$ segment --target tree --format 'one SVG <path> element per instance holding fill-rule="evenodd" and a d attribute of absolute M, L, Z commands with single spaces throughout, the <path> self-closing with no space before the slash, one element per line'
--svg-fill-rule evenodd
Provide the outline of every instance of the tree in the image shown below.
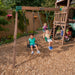
<path fill-rule="evenodd" d="M 16 4 L 18 5 L 27 6 L 41 6 L 41 2 L 42 4 L 44 0 L 16 0 Z"/>
<path fill-rule="evenodd" d="M 4 6 L 1 0 L 0 1 L 0 8 L 1 10 Z"/>
<path fill-rule="evenodd" d="M 15 5 L 15 0 L 0 0 L 0 8 L 3 9 L 11 9 L 11 7 Z"/>
<path fill-rule="evenodd" d="M 57 0 L 44 0 L 44 2 L 40 4 L 42 5 L 40 6 L 47 7 L 54 7 L 55 5 L 55 1 Z"/>

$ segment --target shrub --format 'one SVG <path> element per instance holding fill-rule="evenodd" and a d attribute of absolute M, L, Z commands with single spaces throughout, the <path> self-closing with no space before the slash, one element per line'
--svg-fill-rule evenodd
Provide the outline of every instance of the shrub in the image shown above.
<path fill-rule="evenodd" d="M 19 11 L 18 14 L 19 23 L 18 24 L 18 28 L 23 32 L 25 27 L 24 22 L 24 18 L 21 11 Z"/>
<path fill-rule="evenodd" d="M 11 39 L 15 38 L 14 37 L 13 35 L 10 35 L 6 38 Z"/>
<path fill-rule="evenodd" d="M 4 28 L 0 26 L 0 31 L 4 31 L 5 29 Z"/>
<path fill-rule="evenodd" d="M 14 10 L 12 14 L 15 19 L 15 16 L 16 12 Z"/>
<path fill-rule="evenodd" d="M 0 15 L 2 16 L 6 16 L 7 14 L 8 13 L 4 10 L 0 10 Z"/>
<path fill-rule="evenodd" d="M 18 33 L 17 35 L 17 39 L 21 37 L 21 33 Z"/>
<path fill-rule="evenodd" d="M 8 24 L 8 21 L 3 18 L 5 17 L 0 17 L 0 24 L 4 25 Z"/>
<path fill-rule="evenodd" d="M 36 29 L 39 31 L 42 30 L 41 26 L 40 28 Z"/>
<path fill-rule="evenodd" d="M 18 28 L 23 32 L 24 30 L 24 26 L 23 22 L 19 22 L 18 24 Z"/>
<path fill-rule="evenodd" d="M 18 20 L 19 20 L 18 24 L 18 28 L 23 32 L 25 29 L 26 31 L 27 25 L 29 25 L 29 20 L 25 18 L 27 17 L 23 16 L 23 12 L 21 10 L 19 11 L 18 12 Z M 15 19 L 15 16 L 16 12 L 14 10 L 13 12 L 13 16 Z M 24 23 L 24 18 L 26 21 L 26 26 Z M 15 21 L 14 20 L 14 22 L 15 22 Z"/>
<path fill-rule="evenodd" d="M 39 33 L 35 31 L 29 31 L 28 34 L 34 33 L 35 34 Z"/>

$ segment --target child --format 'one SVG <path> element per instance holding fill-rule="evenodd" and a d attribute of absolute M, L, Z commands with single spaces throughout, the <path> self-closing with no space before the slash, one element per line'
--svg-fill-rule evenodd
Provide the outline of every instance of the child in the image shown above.
<path fill-rule="evenodd" d="M 47 38 L 47 42 L 49 43 L 49 48 L 48 46 L 49 50 L 52 50 L 53 49 L 52 44 L 53 43 L 50 37 L 51 35 L 51 31 L 50 33 L 48 29 L 46 29 L 45 37 Z"/>
<path fill-rule="evenodd" d="M 66 42 L 69 41 L 69 36 L 68 38 L 67 34 L 65 34 L 65 39 L 64 39 Z"/>
<path fill-rule="evenodd" d="M 37 50 L 38 55 L 40 52 L 38 49 L 38 47 L 35 42 L 37 40 L 34 38 L 34 34 L 30 34 L 29 42 L 28 40 L 31 50 L 31 54 L 34 54 L 33 48 L 34 46 Z"/>
<path fill-rule="evenodd" d="M 47 23 L 44 23 L 43 30 L 43 37 L 44 39 L 44 34 L 46 30 L 48 27 L 47 28 Z"/>
<path fill-rule="evenodd" d="M 72 33 L 69 28 L 66 30 L 67 37 L 68 35 L 68 40 L 71 40 L 71 37 Z"/>
<path fill-rule="evenodd" d="M 70 29 L 69 30 L 67 33 L 67 34 L 69 38 L 70 41 L 71 39 L 71 37 L 72 33 Z"/>
<path fill-rule="evenodd" d="M 61 39 L 62 41 L 63 33 L 63 29 L 61 29 Z"/>

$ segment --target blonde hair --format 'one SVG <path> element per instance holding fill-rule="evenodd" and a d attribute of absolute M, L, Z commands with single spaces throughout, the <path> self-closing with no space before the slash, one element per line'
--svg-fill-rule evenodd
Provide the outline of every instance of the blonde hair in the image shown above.
<path fill-rule="evenodd" d="M 44 26 L 48 25 L 46 24 L 48 23 L 44 23 Z"/>

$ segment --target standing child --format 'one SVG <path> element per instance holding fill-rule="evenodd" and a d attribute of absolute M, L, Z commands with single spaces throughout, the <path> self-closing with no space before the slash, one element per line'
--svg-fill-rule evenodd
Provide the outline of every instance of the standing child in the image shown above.
<path fill-rule="evenodd" d="M 61 39 L 62 41 L 63 33 L 63 29 L 61 29 Z"/>
<path fill-rule="evenodd" d="M 51 35 L 51 31 L 50 33 L 48 29 L 47 28 L 45 35 L 46 39 L 47 37 L 47 41 L 49 44 L 49 48 L 48 46 L 49 50 L 52 50 L 53 49 L 52 44 L 53 42 L 51 38 L 50 39 Z"/>
<path fill-rule="evenodd" d="M 34 38 L 34 34 L 30 34 L 29 42 L 28 40 L 31 50 L 31 54 L 34 54 L 33 47 L 35 47 L 37 51 L 38 55 L 40 52 L 38 49 L 38 47 L 35 42 L 37 40 Z"/>
<path fill-rule="evenodd" d="M 45 32 L 48 27 L 47 28 L 47 23 L 44 23 L 43 30 L 43 39 L 44 37 Z"/>
<path fill-rule="evenodd" d="M 69 28 L 69 32 L 68 30 L 67 34 L 69 38 L 70 41 L 71 39 L 72 32 Z"/>

